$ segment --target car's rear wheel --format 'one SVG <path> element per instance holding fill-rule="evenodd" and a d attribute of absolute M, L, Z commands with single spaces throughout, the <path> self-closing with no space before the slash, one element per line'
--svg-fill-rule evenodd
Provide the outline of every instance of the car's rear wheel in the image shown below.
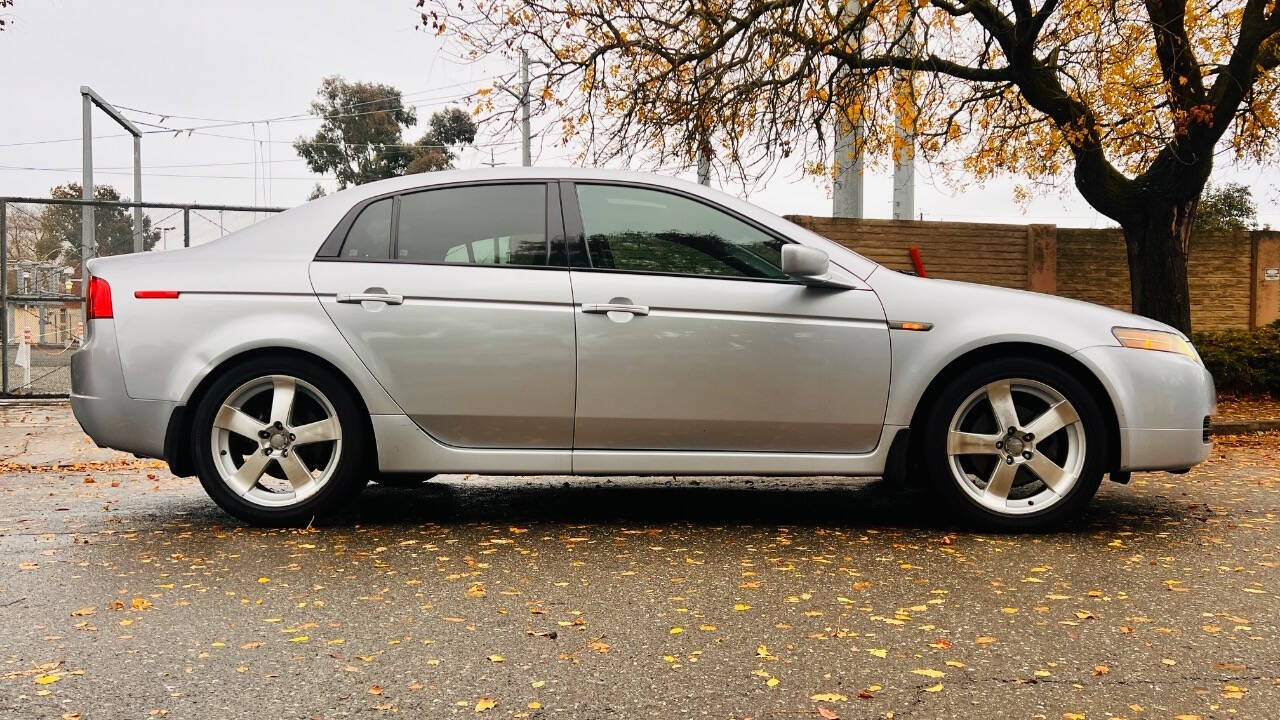
<path fill-rule="evenodd" d="M 219 506 L 231 514 L 253 524 L 280 526 L 304 524 L 345 502 L 365 484 L 367 436 L 359 405 L 340 378 L 330 369 L 314 361 L 297 358 L 285 360 L 262 358 L 244 362 L 222 373 L 203 396 L 193 415 L 192 438 L 197 470 L 202 485 Z"/>
<path fill-rule="evenodd" d="M 1108 457 L 1107 438 L 1102 412 L 1091 391 L 1072 374 L 1036 358 L 1009 358 L 980 364 L 960 374 L 942 392 L 931 411 L 925 430 L 926 458 L 932 482 L 949 507 L 958 511 L 963 519 L 986 528 L 1002 530 L 1032 530 L 1049 528 L 1079 514 L 1099 488 Z"/>

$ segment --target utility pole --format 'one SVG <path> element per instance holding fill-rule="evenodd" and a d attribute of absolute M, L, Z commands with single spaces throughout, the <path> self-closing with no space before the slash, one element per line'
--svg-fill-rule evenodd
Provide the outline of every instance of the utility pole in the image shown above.
<path fill-rule="evenodd" d="M 531 135 L 530 112 L 530 63 L 527 51 L 521 50 L 521 93 L 520 97 L 521 109 L 522 153 L 522 167 L 531 167 Z"/>
<path fill-rule="evenodd" d="M 862 155 L 862 147 L 865 136 L 865 130 L 860 109 L 858 118 L 850 119 L 847 112 L 842 112 L 836 121 L 833 154 L 834 175 L 833 180 L 833 217 L 848 218 L 864 218 L 864 163 Z M 855 19 L 861 10 L 861 0 L 847 0 L 840 14 Z M 853 45 L 859 44 L 860 38 L 854 37 Z M 846 107 L 852 103 L 843 98 Z"/>
<path fill-rule="evenodd" d="M 908 71 L 896 71 L 895 82 L 903 91 L 901 96 L 906 98 L 907 107 L 899 109 L 895 116 L 895 140 L 893 150 L 894 169 L 893 174 L 893 218 L 897 220 L 911 220 L 915 217 L 914 196 L 914 163 L 916 113 L 912 72 Z M 911 26 L 913 15 L 909 14 L 903 19 L 899 32 L 903 37 L 901 45 L 903 51 L 909 56 L 914 54 L 916 47 Z"/>

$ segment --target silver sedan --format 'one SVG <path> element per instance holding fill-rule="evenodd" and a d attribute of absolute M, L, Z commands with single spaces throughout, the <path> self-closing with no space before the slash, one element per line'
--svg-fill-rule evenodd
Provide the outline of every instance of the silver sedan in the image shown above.
<path fill-rule="evenodd" d="M 166 461 L 177 476 L 196 475 L 219 506 L 249 523 L 300 524 L 346 503 L 369 481 L 419 481 L 437 473 L 621 475 L 866 475 L 928 481 L 945 511 L 986 527 L 1017 530 L 1049 526 L 1081 512 L 1106 474 L 1123 483 L 1137 470 L 1183 471 L 1208 457 L 1214 383 L 1184 335 L 1161 323 L 1102 307 L 1044 295 L 900 274 L 756 207 L 698 185 L 649 174 L 589 170 L 501 169 L 432 173 L 376 182 L 330 195 L 201 247 L 93 260 L 88 267 L 88 340 L 72 359 L 73 409 L 84 430 L 99 444 Z"/>

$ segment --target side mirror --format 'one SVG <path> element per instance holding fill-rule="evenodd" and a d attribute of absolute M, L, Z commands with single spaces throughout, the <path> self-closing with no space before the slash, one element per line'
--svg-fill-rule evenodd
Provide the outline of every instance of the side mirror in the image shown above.
<path fill-rule="evenodd" d="M 830 276 L 830 258 L 824 250 L 792 243 L 782 246 L 782 271 L 793 279 L 805 285 L 817 287 L 848 288 L 852 286 Z"/>

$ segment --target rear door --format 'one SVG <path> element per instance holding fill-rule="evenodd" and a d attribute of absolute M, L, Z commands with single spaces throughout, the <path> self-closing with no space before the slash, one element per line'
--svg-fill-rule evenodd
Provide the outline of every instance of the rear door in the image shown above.
<path fill-rule="evenodd" d="M 455 446 L 485 448 L 570 448 L 572 443 L 574 396 L 574 328 L 570 282 L 563 258 L 563 233 L 557 192 L 545 182 L 473 184 L 430 189 L 367 201 L 353 210 L 336 232 L 346 232 L 331 257 L 319 257 L 311 264 L 311 279 L 323 305 L 347 341 L 406 414 L 438 440 Z"/>
<path fill-rule="evenodd" d="M 576 449 L 811 452 L 866 452 L 876 447 L 883 426 L 890 371 L 889 335 L 881 305 L 872 290 L 805 287 L 791 280 L 780 270 L 782 238 L 701 198 L 659 188 L 583 182 L 562 184 L 570 233 L 578 341 Z"/>

